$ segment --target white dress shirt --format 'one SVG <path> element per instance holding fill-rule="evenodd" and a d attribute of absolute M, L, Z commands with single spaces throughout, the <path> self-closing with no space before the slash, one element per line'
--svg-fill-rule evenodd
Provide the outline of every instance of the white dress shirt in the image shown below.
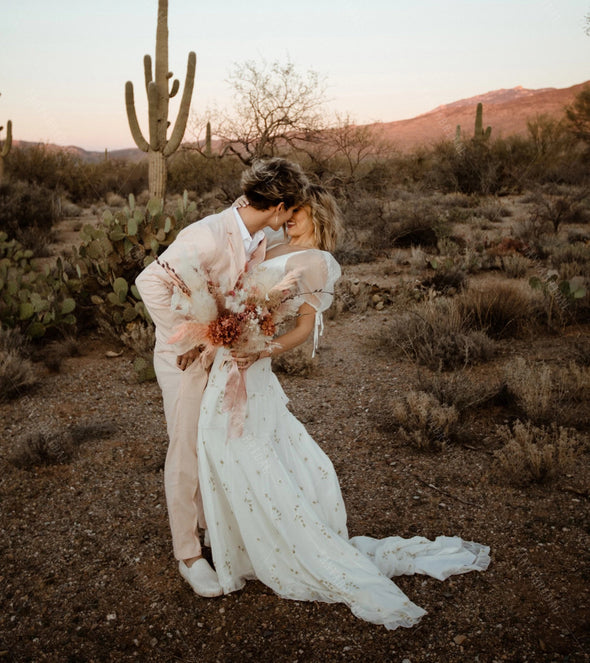
<path fill-rule="evenodd" d="M 233 208 L 233 210 L 239 226 L 247 258 L 249 259 L 262 240 L 265 236 L 264 230 L 260 230 L 255 233 L 253 237 L 251 236 L 242 219 L 238 211 L 238 208 Z"/>

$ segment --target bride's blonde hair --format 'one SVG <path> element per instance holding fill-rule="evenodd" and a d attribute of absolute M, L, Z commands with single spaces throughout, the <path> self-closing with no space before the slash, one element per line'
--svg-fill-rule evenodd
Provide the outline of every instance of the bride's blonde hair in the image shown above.
<path fill-rule="evenodd" d="M 335 250 L 338 239 L 342 229 L 342 216 L 338 205 L 334 197 L 323 186 L 316 184 L 310 184 L 306 191 L 307 195 L 304 204 L 309 206 L 311 211 L 311 217 L 314 228 L 314 239 L 319 249 L 331 252 Z"/>

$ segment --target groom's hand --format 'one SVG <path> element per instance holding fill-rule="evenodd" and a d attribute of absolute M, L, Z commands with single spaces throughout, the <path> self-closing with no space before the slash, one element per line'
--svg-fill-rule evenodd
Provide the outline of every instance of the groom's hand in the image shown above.
<path fill-rule="evenodd" d="M 196 360 L 198 360 L 203 349 L 203 346 L 199 346 L 192 349 L 181 355 L 177 356 L 177 366 L 183 371 L 189 366 Z"/>

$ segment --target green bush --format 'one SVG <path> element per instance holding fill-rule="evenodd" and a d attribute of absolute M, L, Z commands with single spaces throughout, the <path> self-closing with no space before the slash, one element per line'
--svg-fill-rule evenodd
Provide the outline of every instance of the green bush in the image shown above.
<path fill-rule="evenodd" d="M 45 241 L 59 215 L 56 195 L 46 187 L 21 181 L 15 181 L 0 185 L 0 231 L 4 231 L 9 236 L 21 241 L 26 237 L 35 236 L 43 242 Z"/>

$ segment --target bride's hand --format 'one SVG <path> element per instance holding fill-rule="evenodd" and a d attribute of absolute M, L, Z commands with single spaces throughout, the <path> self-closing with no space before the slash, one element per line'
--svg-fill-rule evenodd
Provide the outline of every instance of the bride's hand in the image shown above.
<path fill-rule="evenodd" d="M 236 352 L 232 352 L 232 357 L 240 370 L 246 370 L 259 359 L 262 357 L 269 356 L 268 352 L 264 351 L 252 354 L 248 354 Z"/>
<path fill-rule="evenodd" d="M 232 204 L 231 207 L 235 207 L 239 208 L 249 206 L 249 202 L 245 195 L 242 195 L 236 199 Z"/>

